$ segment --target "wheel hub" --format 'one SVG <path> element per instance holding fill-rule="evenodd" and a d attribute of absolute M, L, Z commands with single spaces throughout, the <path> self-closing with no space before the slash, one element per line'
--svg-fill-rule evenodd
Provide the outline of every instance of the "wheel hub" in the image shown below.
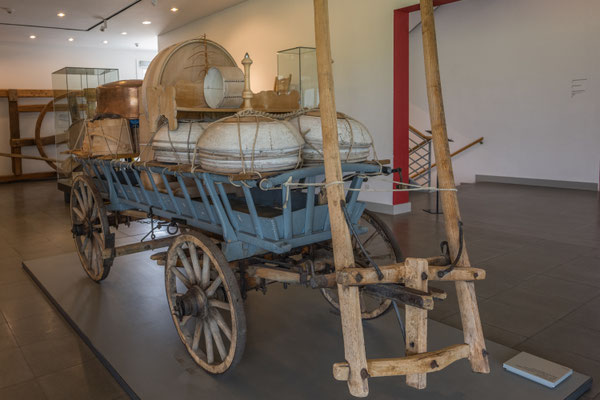
<path fill-rule="evenodd" d="M 184 316 L 192 316 L 202 318 L 206 317 L 208 314 L 208 300 L 206 295 L 202 289 L 198 285 L 194 285 L 183 295 L 176 298 L 176 301 L 174 307 L 175 314 L 178 316 L 179 320 L 182 320 Z"/>

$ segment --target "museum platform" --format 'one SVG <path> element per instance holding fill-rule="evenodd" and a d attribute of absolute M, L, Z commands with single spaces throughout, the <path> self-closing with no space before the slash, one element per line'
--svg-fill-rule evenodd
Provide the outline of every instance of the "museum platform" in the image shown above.
<path fill-rule="evenodd" d="M 249 292 L 245 304 L 247 327 L 247 344 L 242 360 L 234 369 L 221 376 L 210 376 L 194 363 L 181 342 L 169 314 L 165 293 L 163 268 L 149 258 L 149 252 L 116 258 L 107 280 L 98 284 L 89 279 L 83 270 L 75 252 L 23 262 L 23 266 L 39 286 L 132 398 L 149 399 L 179 399 L 218 398 L 222 400 L 247 398 L 260 399 L 334 399 L 351 398 L 345 382 L 334 381 L 331 364 L 344 360 L 340 318 L 315 289 L 270 285 L 267 294 Z M 427 375 L 427 390 L 416 390 L 405 385 L 405 377 L 371 378 L 369 383 L 371 399 L 410 399 L 481 400 L 519 399 L 540 400 L 576 399 L 591 387 L 592 378 L 576 372 L 555 389 L 550 389 L 503 370 L 502 363 L 519 352 L 488 340 L 487 347 L 490 354 L 491 374 L 483 375 L 472 373 L 467 360 L 460 360 L 444 370 Z M 378 319 L 363 323 L 368 358 L 402 356 L 404 348 L 395 314 L 391 312 Z M 429 324 L 429 349 L 433 350 L 464 341 L 462 331 L 431 320 Z"/>

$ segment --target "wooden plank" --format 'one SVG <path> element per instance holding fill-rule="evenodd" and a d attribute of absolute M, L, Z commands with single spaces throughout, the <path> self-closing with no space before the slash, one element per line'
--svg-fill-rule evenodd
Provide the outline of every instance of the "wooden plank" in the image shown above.
<path fill-rule="evenodd" d="M 56 179 L 57 174 L 54 170 L 49 172 L 44 172 L 32 173 L 17 175 L 10 175 L 0 176 L 0 183 L 5 183 L 22 181 L 33 180 Z"/>
<path fill-rule="evenodd" d="M 427 352 L 427 310 L 405 305 L 406 345 L 406 355 L 409 356 L 415 354 Z M 408 268 L 414 271 L 406 281 L 406 287 L 427 292 L 428 280 L 426 275 L 428 266 L 426 260 L 422 259 L 407 258 L 405 262 Z M 418 373 L 411 373 L 406 375 L 406 381 L 407 385 L 418 389 L 424 389 L 426 386 L 426 374 L 422 372 Z"/>
<path fill-rule="evenodd" d="M 407 375 L 413 373 L 427 373 L 439 371 L 445 368 L 456 361 L 468 357 L 469 353 L 469 346 L 466 344 L 457 344 L 436 351 L 418 354 L 413 355 L 401 358 L 373 359 L 367 361 L 368 367 L 368 372 L 371 377 L 379 377 Z M 343 362 L 334 364 L 333 369 L 334 379 L 342 381 L 347 380 L 349 372 L 348 363 Z"/>
<path fill-rule="evenodd" d="M 323 144 L 325 174 L 327 185 L 327 198 L 333 245 L 335 270 L 341 270 L 354 266 L 354 257 L 349 230 L 342 210 L 344 195 L 337 129 L 337 116 L 335 104 L 329 27 L 328 0 L 314 0 L 314 18 L 317 64 Z M 345 357 L 349 364 L 350 372 L 347 382 L 351 396 L 364 397 L 368 395 L 368 380 L 365 348 L 358 288 L 338 285 L 339 299 Z"/>
<path fill-rule="evenodd" d="M 18 111 L 21 112 L 41 112 L 45 106 L 46 105 L 36 104 L 28 104 L 26 105 L 19 105 L 18 107 Z"/>
<path fill-rule="evenodd" d="M 31 89 L 16 89 L 18 97 L 25 98 L 29 98 L 33 97 L 40 98 L 50 98 L 54 97 L 53 90 L 47 89 L 49 90 Z M 8 92 L 12 89 L 0 89 L 0 97 L 8 97 Z"/>
<path fill-rule="evenodd" d="M 16 90 L 13 89 L 8 91 L 9 122 L 10 136 L 11 140 L 20 138 L 20 126 L 18 106 L 18 95 Z M 12 171 L 14 175 L 22 175 L 22 160 L 18 158 L 11 158 Z M 16 147 L 11 145 L 11 153 L 16 154 L 21 154 L 21 150 L 20 147 Z"/>
<path fill-rule="evenodd" d="M 439 276 L 438 273 L 445 270 L 451 266 L 431 266 L 428 268 L 429 272 L 429 279 L 433 281 L 469 281 L 484 280 L 486 277 L 486 271 L 482 269 L 470 267 L 456 267 L 450 272 L 446 274 L 442 277 Z"/>
<path fill-rule="evenodd" d="M 433 0 L 420 0 L 424 57 L 428 99 L 434 149 L 438 170 L 439 188 L 454 189 L 455 185 L 449 147 L 443 103 L 433 8 Z M 470 345 L 470 354 L 469 358 L 473 372 L 490 373 L 489 365 L 473 282 L 466 282 L 462 281 L 456 283 L 457 292 L 465 342 Z M 449 242 L 450 256 L 454 259 L 457 254 L 459 246 L 459 227 L 460 215 L 456 191 L 444 190 L 440 194 L 444 215 L 446 234 Z M 463 240 L 462 256 L 458 262 L 459 267 L 470 267 L 466 245 Z"/>

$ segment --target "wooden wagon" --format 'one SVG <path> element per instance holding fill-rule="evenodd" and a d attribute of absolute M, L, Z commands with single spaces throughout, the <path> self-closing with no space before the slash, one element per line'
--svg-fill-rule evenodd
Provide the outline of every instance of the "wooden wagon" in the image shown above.
<path fill-rule="evenodd" d="M 489 369 L 473 282 L 485 278 L 485 271 L 470 266 L 461 226 L 447 139 L 439 75 L 432 0 L 421 0 L 425 61 L 432 128 L 449 250 L 446 255 L 425 259 L 405 258 L 388 228 L 357 199 L 362 181 L 373 175 L 393 172 L 377 164 L 341 164 L 339 155 L 329 36 L 327 0 L 315 0 L 315 27 L 325 165 L 284 172 L 261 178 L 222 175 L 178 167 L 97 159 L 79 159 L 85 172 L 74 181 L 71 199 L 72 230 L 83 267 L 92 279 L 99 281 L 107 277 L 114 257 L 168 246 L 168 251 L 152 256 L 165 266 L 165 283 L 169 307 L 179 336 L 196 363 L 209 372 L 217 374 L 227 371 L 240 359 L 245 343 L 244 293 L 249 290 L 266 290 L 268 283 L 301 284 L 321 290 L 327 300 L 340 311 L 346 360 L 333 365 L 335 379 L 346 381 L 352 396 L 367 396 L 369 377 L 406 375 L 408 385 L 421 389 L 426 388 L 426 374 L 440 370 L 459 359 L 468 358 L 475 372 L 488 373 Z M 437 351 L 427 351 L 427 311 L 433 307 L 433 300 L 445 298 L 445 293 L 428 286 L 434 280 L 456 281 L 465 341 Z M 405 304 L 405 357 L 367 360 L 361 319 L 375 318 L 394 306 Z M 165 219 L 179 235 L 116 247 L 110 227 L 125 222 L 130 218 Z M 316 177 L 323 174 L 326 178 L 326 196 L 317 196 L 314 185 Z M 238 188 L 242 195 L 232 196 L 226 189 L 227 185 Z M 143 185 L 141 174 L 149 176 L 150 188 Z M 161 191 L 154 176 L 165 184 Z M 197 193 L 190 195 L 190 181 Z M 179 184 L 175 189 L 169 183 L 174 180 Z"/>

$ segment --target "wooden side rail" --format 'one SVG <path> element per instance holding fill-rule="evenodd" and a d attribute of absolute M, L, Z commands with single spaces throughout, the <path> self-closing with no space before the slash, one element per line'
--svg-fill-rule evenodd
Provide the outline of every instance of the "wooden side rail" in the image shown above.
<path fill-rule="evenodd" d="M 450 157 L 453 157 L 468 149 L 476 144 L 480 143 L 483 144 L 484 138 L 485 137 L 481 137 L 466 145 L 454 152 L 450 154 Z M 412 174 L 410 177 L 412 179 L 416 177 L 421 175 L 427 171 L 427 167 Z M 430 169 L 432 169 L 437 166 L 437 162 L 431 165 Z"/>
<path fill-rule="evenodd" d="M 461 359 L 468 358 L 469 354 L 469 346 L 466 344 L 457 344 L 435 351 L 411 355 L 406 357 L 399 358 L 377 359 L 367 360 L 367 372 L 369 377 L 399 376 L 418 373 L 423 374 L 439 371 Z M 341 381 L 346 381 L 348 378 L 349 370 L 347 362 L 342 362 L 333 364 L 333 374 L 335 379 Z"/>

